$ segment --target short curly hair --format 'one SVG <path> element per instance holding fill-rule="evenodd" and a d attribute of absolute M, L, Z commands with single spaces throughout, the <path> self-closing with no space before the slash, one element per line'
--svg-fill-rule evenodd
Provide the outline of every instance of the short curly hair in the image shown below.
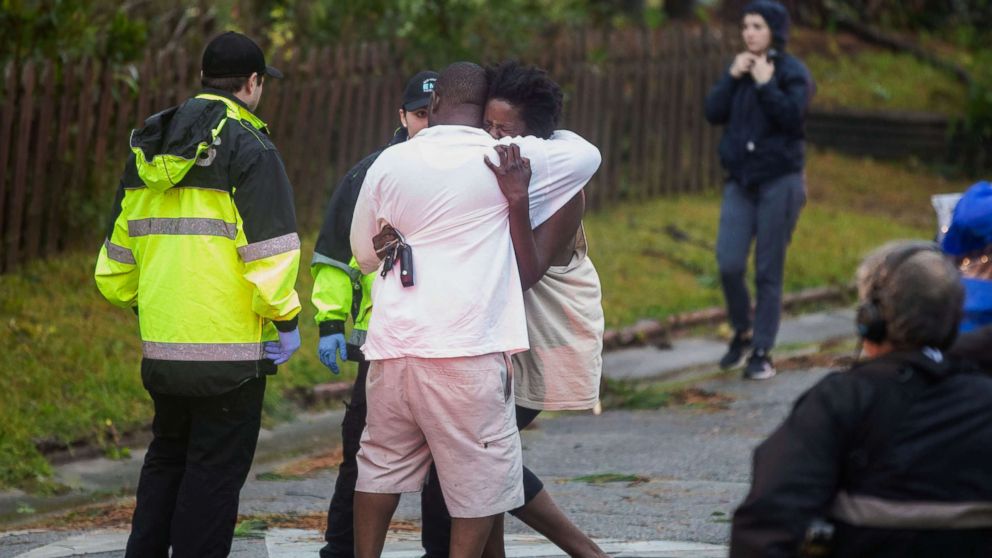
<path fill-rule="evenodd" d="M 563 93 L 561 87 L 549 77 L 546 71 L 533 65 L 524 65 L 513 59 L 487 68 L 486 72 L 489 85 L 489 99 L 502 99 L 519 110 L 529 132 L 542 138 L 549 138 L 557 128 L 560 121 L 563 107 Z"/>

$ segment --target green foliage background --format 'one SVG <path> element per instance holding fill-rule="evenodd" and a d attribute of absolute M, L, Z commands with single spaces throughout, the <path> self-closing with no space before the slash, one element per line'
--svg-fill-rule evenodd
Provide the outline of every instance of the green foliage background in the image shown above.
<path fill-rule="evenodd" d="M 438 64 L 465 57 L 475 57 L 482 50 L 500 55 L 525 53 L 536 39 L 576 26 L 616 27 L 626 25 L 659 25 L 663 20 L 663 0 L 503 0 L 491 3 L 485 0 L 231 0 L 172 2 L 121 2 L 110 0 L 2 0 L 0 15 L 0 61 L 31 56 L 62 57 L 92 56 L 122 62 L 138 60 L 145 47 L 164 48 L 173 45 L 202 47 L 204 38 L 227 28 L 250 34 L 266 47 L 286 49 L 380 40 L 399 40 L 404 46 L 404 61 L 409 58 L 411 64 Z"/>

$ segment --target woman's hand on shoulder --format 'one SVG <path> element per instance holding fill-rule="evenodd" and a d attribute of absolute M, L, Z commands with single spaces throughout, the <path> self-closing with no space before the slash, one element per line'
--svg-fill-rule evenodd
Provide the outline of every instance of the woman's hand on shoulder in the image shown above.
<path fill-rule="evenodd" d="M 531 176 L 530 160 L 522 156 L 518 144 L 498 145 L 494 147 L 499 158 L 499 166 L 495 165 L 488 157 L 484 157 L 485 162 L 495 175 L 501 191 L 511 206 L 521 204 L 527 208 L 529 204 L 529 188 Z"/>

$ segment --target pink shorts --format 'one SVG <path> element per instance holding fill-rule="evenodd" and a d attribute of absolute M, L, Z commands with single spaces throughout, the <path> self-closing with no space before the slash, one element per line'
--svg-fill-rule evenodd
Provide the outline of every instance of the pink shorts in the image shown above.
<path fill-rule="evenodd" d="M 512 387 L 512 368 L 507 357 L 500 352 L 476 357 L 432 359 L 410 357 L 372 361 L 367 380 L 367 422 L 357 457 L 358 469 L 357 492 L 392 494 L 421 491 L 432 460 L 436 465 L 444 498 L 452 518 L 487 517 L 524 505 L 521 443 L 515 420 Z"/>

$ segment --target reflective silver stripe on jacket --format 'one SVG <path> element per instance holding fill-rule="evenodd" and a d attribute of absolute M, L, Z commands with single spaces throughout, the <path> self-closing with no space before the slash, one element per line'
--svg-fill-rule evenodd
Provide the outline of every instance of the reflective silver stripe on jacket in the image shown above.
<path fill-rule="evenodd" d="M 263 241 L 249 244 L 238 248 L 238 252 L 242 259 L 245 263 L 284 253 L 300 248 L 300 241 L 296 232 L 284 235 Z"/>
<path fill-rule="evenodd" d="M 161 360 L 188 361 L 249 361 L 260 360 L 264 357 L 262 343 L 177 343 L 143 342 L 143 354 L 145 358 Z"/>
<path fill-rule="evenodd" d="M 128 220 L 128 227 L 129 236 L 136 237 L 151 235 L 198 235 L 227 237 L 232 240 L 237 236 L 237 223 L 228 223 L 221 219 L 207 218 L 147 218 L 138 220 Z"/>
<path fill-rule="evenodd" d="M 854 526 L 862 527 L 904 529 L 961 529 L 992 528 L 992 502 L 944 502 L 922 501 L 897 501 L 862 495 L 852 495 L 842 491 L 836 498 L 831 509 L 831 516 Z"/>
<path fill-rule="evenodd" d="M 315 252 L 312 258 L 310 265 L 323 264 L 340 269 L 349 275 L 354 283 L 360 280 L 362 275 L 360 270 L 354 268 L 347 264 Z"/>
<path fill-rule="evenodd" d="M 136 261 L 131 250 L 122 246 L 113 243 L 106 239 L 105 242 L 105 247 L 109 258 L 114 261 L 125 264 L 135 265 Z"/>

